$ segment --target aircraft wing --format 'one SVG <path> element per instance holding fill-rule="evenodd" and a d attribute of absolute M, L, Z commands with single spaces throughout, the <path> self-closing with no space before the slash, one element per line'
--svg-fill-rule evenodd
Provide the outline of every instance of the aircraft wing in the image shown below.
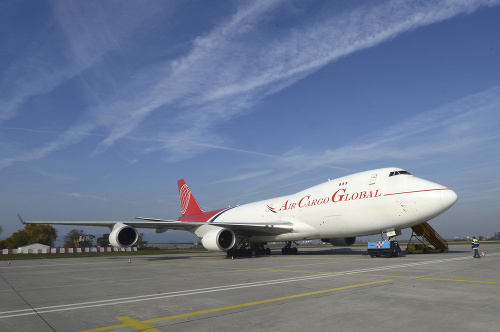
<path fill-rule="evenodd" d="M 163 228 L 167 225 L 173 225 L 170 223 L 179 223 L 178 221 L 170 220 L 161 220 L 164 222 L 154 221 L 91 221 L 25 221 L 18 215 L 19 218 L 22 224 L 48 224 L 59 225 L 82 226 L 88 226 L 109 227 L 111 230 L 115 224 L 120 223 L 134 227 L 139 228 Z M 185 229 L 190 227 L 182 227 L 184 228 L 174 228 L 177 229 Z M 191 227 L 200 225 L 191 225 Z M 200 222 L 195 224 L 201 224 Z"/>
<path fill-rule="evenodd" d="M 293 224 L 290 222 L 282 222 L 260 223 L 211 223 L 215 226 L 221 226 L 233 230 L 237 234 L 241 235 L 256 236 L 276 235 L 281 234 L 288 233 L 293 231 Z"/>
<path fill-rule="evenodd" d="M 60 225 L 83 226 L 93 226 L 113 228 L 115 224 L 120 223 L 137 228 L 143 228 L 156 229 L 156 232 L 161 233 L 169 229 L 180 230 L 189 230 L 200 226 L 209 224 L 215 226 L 227 228 L 232 230 L 236 233 L 242 235 L 271 235 L 288 233 L 293 231 L 293 224 L 289 222 L 251 223 L 241 223 L 217 222 L 213 223 L 201 222 L 190 222 L 150 218 L 136 217 L 137 221 L 24 221 L 19 215 L 19 218 L 23 224 L 49 224 Z"/>

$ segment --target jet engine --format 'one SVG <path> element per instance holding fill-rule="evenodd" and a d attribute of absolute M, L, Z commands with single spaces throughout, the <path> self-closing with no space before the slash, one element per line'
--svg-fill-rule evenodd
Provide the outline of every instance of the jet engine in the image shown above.
<path fill-rule="evenodd" d="M 344 238 L 335 238 L 325 239 L 321 239 L 321 241 L 326 242 L 328 242 L 335 246 L 348 246 L 353 245 L 356 241 L 356 237 L 348 237 Z"/>
<path fill-rule="evenodd" d="M 219 251 L 224 251 L 230 249 L 235 245 L 236 237 L 233 231 L 229 229 L 217 227 L 211 230 L 204 234 L 201 240 L 202 245 L 208 250 Z"/>
<path fill-rule="evenodd" d="M 109 240 L 110 244 L 114 247 L 129 247 L 135 244 L 138 239 L 138 232 L 134 227 L 126 225 L 122 223 L 118 223 L 114 225 L 114 226 L 112 231 L 109 236 Z"/>

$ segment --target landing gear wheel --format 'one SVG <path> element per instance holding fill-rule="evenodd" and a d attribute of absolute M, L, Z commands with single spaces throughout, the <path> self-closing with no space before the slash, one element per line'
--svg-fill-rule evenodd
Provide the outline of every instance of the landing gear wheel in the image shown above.
<path fill-rule="evenodd" d="M 298 250 L 297 247 L 291 247 L 291 241 L 286 243 L 285 247 L 282 248 L 282 255 L 296 255 L 298 254 Z"/>
<path fill-rule="evenodd" d="M 262 244 L 253 244 L 251 247 L 251 248 L 255 253 L 256 256 L 261 256 L 270 255 L 271 252 L 270 248 L 267 248 L 265 247 L 266 243 Z"/>

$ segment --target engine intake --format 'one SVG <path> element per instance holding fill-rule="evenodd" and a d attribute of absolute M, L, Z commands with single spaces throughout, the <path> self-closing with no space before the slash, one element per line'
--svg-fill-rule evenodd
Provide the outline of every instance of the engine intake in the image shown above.
<path fill-rule="evenodd" d="M 119 247 L 123 248 L 125 247 L 129 247 L 133 245 L 137 242 L 138 238 L 138 232 L 134 227 L 126 225 L 122 223 L 118 223 L 114 225 L 114 226 L 112 231 L 109 236 L 109 240 L 110 244 L 114 247 Z"/>
<path fill-rule="evenodd" d="M 236 237 L 233 231 L 229 229 L 216 227 L 216 228 L 211 230 L 204 234 L 201 240 L 202 245 L 208 250 L 219 251 L 225 251 L 232 248 L 235 245 Z"/>
<path fill-rule="evenodd" d="M 321 241 L 326 242 L 328 242 L 335 246 L 348 246 L 353 245 L 356 241 L 356 237 L 348 237 L 344 238 L 335 238 L 325 239 L 321 239 Z"/>

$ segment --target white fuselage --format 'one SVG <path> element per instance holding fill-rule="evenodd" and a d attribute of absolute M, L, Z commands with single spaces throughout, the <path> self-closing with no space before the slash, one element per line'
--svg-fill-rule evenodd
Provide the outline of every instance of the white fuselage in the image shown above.
<path fill-rule="evenodd" d="M 241 222 L 256 223 L 289 222 L 293 224 L 293 232 L 275 235 L 253 236 L 248 240 L 252 242 L 291 241 L 325 238 L 333 238 L 362 236 L 403 229 L 429 220 L 444 212 L 456 202 L 457 196 L 453 191 L 443 186 L 414 176 L 398 168 L 385 168 L 355 174 L 329 181 L 294 194 L 246 204 L 229 209 L 209 221 L 209 225 L 216 226 L 220 222 Z"/>

